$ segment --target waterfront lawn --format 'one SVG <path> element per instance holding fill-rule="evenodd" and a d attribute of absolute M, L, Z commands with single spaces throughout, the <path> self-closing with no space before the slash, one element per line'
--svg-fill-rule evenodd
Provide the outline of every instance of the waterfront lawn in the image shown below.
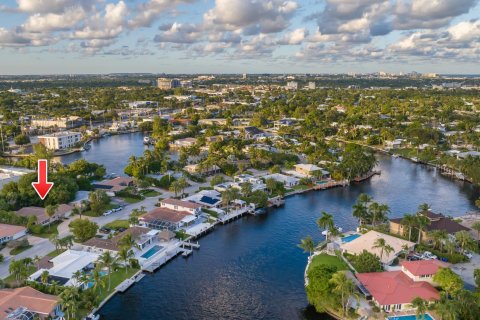
<path fill-rule="evenodd" d="M 113 221 L 104 225 L 104 227 L 109 228 L 115 230 L 122 228 L 128 229 L 130 226 L 130 222 L 127 220 L 116 220 L 114 221 Z"/>
<path fill-rule="evenodd" d="M 128 270 L 126 273 L 125 268 L 118 268 L 116 271 L 112 272 L 110 280 L 111 284 L 110 290 L 108 290 L 108 275 L 104 276 L 105 284 L 105 289 L 97 288 L 97 295 L 100 302 L 107 298 L 110 294 L 114 292 L 116 287 L 125 280 L 132 277 L 136 273 L 141 269 L 135 268 L 128 268 Z"/>
<path fill-rule="evenodd" d="M 295 190 L 296 191 L 309 189 L 310 187 L 306 185 L 302 184 L 297 184 L 299 185 L 296 185 L 292 187 L 294 191 Z"/>
<path fill-rule="evenodd" d="M 329 255 L 324 253 L 322 253 L 322 254 L 314 256 L 309 268 L 314 268 L 321 264 L 334 266 L 339 270 L 348 270 L 348 267 L 346 263 L 338 257 Z"/>

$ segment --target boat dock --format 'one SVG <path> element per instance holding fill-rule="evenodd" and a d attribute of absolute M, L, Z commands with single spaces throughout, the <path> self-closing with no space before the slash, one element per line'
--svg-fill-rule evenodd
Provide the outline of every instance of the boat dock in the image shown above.
<path fill-rule="evenodd" d="M 125 280 L 116 287 L 115 290 L 118 292 L 124 292 L 136 282 L 135 276 L 134 278 L 130 278 Z"/>
<path fill-rule="evenodd" d="M 247 213 L 248 213 L 249 209 L 250 208 L 246 207 L 234 211 L 218 219 L 223 224 L 225 224 L 238 218 L 242 216 Z"/>
<path fill-rule="evenodd" d="M 182 247 L 181 249 L 180 247 L 180 251 L 183 257 L 187 257 L 193 253 L 193 250 L 191 249 L 187 249 Z"/>
<path fill-rule="evenodd" d="M 175 248 L 169 250 L 161 254 L 157 256 L 159 257 L 154 257 L 152 261 L 142 266 L 142 270 L 145 271 L 152 273 L 157 269 L 161 267 L 180 253 L 184 251 L 180 247 L 180 241 Z"/>
<path fill-rule="evenodd" d="M 182 241 L 182 245 L 183 249 L 185 247 L 189 247 L 193 249 L 198 249 L 200 248 L 200 244 L 199 246 L 198 241 L 197 243 L 193 243 L 189 241 L 184 241 L 183 243 Z"/>
<path fill-rule="evenodd" d="M 361 176 L 358 176 L 353 179 L 354 182 L 360 182 L 368 179 L 374 176 L 375 175 L 381 175 L 381 171 L 379 170 L 373 170 Z"/>
<path fill-rule="evenodd" d="M 323 190 L 327 189 L 341 186 L 342 187 L 346 186 L 350 183 L 349 182 L 348 180 L 334 181 L 336 180 L 330 180 L 322 183 L 318 183 L 312 188 L 315 190 Z"/>

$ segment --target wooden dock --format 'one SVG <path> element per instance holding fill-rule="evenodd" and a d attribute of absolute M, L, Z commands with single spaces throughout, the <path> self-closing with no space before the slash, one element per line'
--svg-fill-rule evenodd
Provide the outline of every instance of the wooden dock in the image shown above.
<path fill-rule="evenodd" d="M 381 171 L 379 170 L 373 170 L 361 176 L 358 176 L 353 179 L 354 182 L 360 182 L 369 179 L 375 175 L 380 175 L 381 173 Z"/>

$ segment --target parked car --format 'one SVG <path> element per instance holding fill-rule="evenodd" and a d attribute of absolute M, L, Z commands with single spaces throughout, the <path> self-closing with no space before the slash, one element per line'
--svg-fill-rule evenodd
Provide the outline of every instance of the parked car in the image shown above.
<path fill-rule="evenodd" d="M 419 256 L 415 255 L 409 255 L 408 257 L 407 255 L 407 260 L 410 261 L 418 261 L 423 259 Z"/>
<path fill-rule="evenodd" d="M 471 253 L 467 251 L 466 250 L 463 254 L 469 259 L 472 259 L 473 256 L 472 253 Z"/>
<path fill-rule="evenodd" d="M 430 252 L 429 251 L 425 251 L 422 256 L 423 259 L 428 260 L 438 259 L 438 257 Z"/>
<path fill-rule="evenodd" d="M 104 211 L 103 216 L 107 216 L 113 213 L 113 211 L 111 210 L 109 210 L 105 212 Z"/>
<path fill-rule="evenodd" d="M 101 229 L 100 227 L 100 231 L 99 229 L 100 233 L 102 233 L 106 234 L 110 233 L 111 229 L 106 227 L 102 227 Z"/>

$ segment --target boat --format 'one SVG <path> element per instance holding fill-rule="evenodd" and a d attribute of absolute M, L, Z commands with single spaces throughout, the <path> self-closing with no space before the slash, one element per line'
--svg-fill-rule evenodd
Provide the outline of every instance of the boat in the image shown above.
<path fill-rule="evenodd" d="M 334 228 L 340 233 L 344 230 L 339 226 L 335 225 Z M 324 230 L 322 233 L 322 235 L 326 236 L 330 233 L 329 232 L 328 230 Z"/>
<path fill-rule="evenodd" d="M 411 158 L 412 161 L 416 163 L 420 162 L 418 161 L 420 160 L 416 157 Z"/>
<path fill-rule="evenodd" d="M 266 213 L 268 211 L 264 208 L 256 208 L 258 209 L 254 210 L 253 214 L 256 215 L 261 215 Z"/>
<path fill-rule="evenodd" d="M 152 137 L 145 136 L 143 139 L 143 143 L 146 145 L 152 144 L 153 142 L 151 138 Z"/>
<path fill-rule="evenodd" d="M 85 143 L 83 146 L 83 150 L 89 150 L 91 147 L 92 146 L 88 143 Z"/>
<path fill-rule="evenodd" d="M 100 316 L 99 314 L 94 314 L 92 313 L 90 314 L 83 319 L 88 320 L 97 320 L 101 317 Z"/>
<path fill-rule="evenodd" d="M 397 154 L 393 154 L 392 156 L 393 158 L 397 158 L 400 156 Z"/>

